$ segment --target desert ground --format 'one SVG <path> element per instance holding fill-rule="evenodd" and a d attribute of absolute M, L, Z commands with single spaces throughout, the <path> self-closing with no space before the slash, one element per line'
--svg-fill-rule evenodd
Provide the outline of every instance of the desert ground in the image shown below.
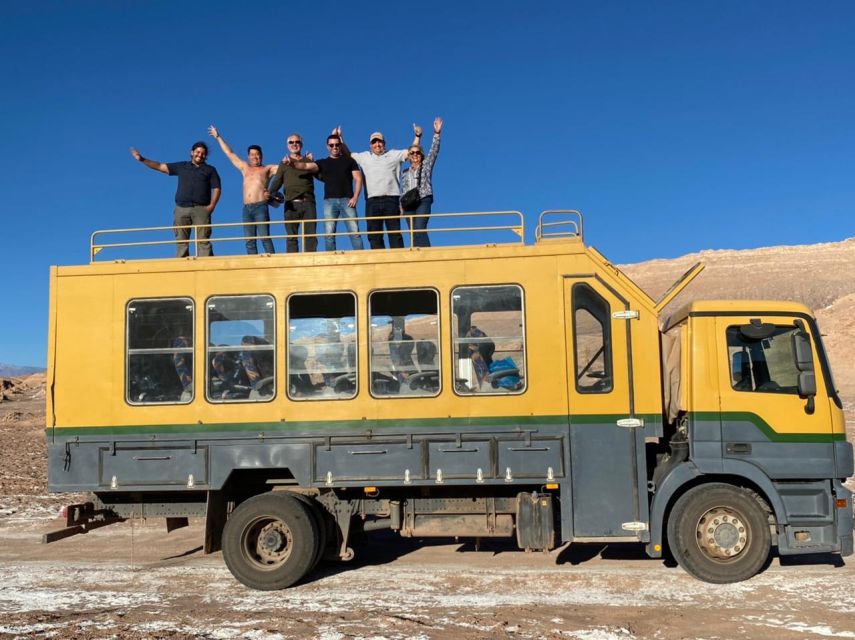
<path fill-rule="evenodd" d="M 771 638 L 855 638 L 855 560 L 828 555 L 807 556 L 794 561 L 775 558 L 764 572 L 747 582 L 725 586 L 701 583 L 665 561 L 648 559 L 635 545 L 576 545 L 546 553 L 524 553 L 505 543 L 483 543 L 477 551 L 469 541 L 418 541 L 387 535 L 371 538 L 356 546 L 356 558 L 350 563 L 326 564 L 307 581 L 284 592 L 265 593 L 248 590 L 231 578 L 219 554 L 203 555 L 201 523 L 167 534 L 162 520 L 130 521 L 45 546 L 39 543 L 42 533 L 62 526 L 59 508 L 84 496 L 47 494 L 44 430 L 44 375 L 0 381 L 0 637 L 101 638 L 317 638 L 321 639 L 572 638 L 583 640 Z M 816 309 L 845 406 L 850 441 L 855 434 L 855 239 L 837 243 L 740 251 L 717 251 L 621 267 L 655 298 L 696 260 L 708 265 L 703 275 L 671 305 L 675 309 L 691 299 L 727 297 L 797 299 Z"/>

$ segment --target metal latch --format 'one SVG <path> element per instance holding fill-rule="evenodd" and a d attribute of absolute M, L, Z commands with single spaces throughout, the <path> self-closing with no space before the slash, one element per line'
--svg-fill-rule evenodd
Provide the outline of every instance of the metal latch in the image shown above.
<path fill-rule="evenodd" d="M 616 421 L 617 426 L 627 428 L 632 428 L 643 427 L 644 423 L 643 419 L 635 418 L 624 418 Z"/>
<path fill-rule="evenodd" d="M 639 319 L 639 312 L 636 310 L 625 310 L 623 311 L 617 311 L 612 313 L 612 319 Z"/>
<path fill-rule="evenodd" d="M 622 523 L 621 528 L 628 531 L 644 531 L 648 529 L 647 523 L 638 521 L 634 521 L 632 522 L 628 522 Z"/>

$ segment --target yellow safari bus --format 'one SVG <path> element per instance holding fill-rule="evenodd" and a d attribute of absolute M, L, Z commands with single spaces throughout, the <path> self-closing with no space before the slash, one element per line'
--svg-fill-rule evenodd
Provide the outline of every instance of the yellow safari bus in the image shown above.
<path fill-rule="evenodd" d="M 843 414 L 814 315 L 801 304 L 753 300 L 696 302 L 667 316 L 662 311 L 703 267 L 698 264 L 656 301 L 592 247 L 584 245 L 582 215 L 574 210 L 541 213 L 532 243 L 526 244 L 522 213 L 436 214 L 431 234 L 453 240 L 428 248 L 177 258 L 120 256 L 164 248 L 169 240 L 139 240 L 134 234 L 153 230 L 102 231 L 93 235 L 90 264 L 51 268 L 47 418 L 50 491 L 93 493 L 92 501 L 67 508 L 67 527 L 44 535 L 47 543 L 133 517 L 166 517 L 168 530 L 186 525 L 189 517 L 205 518 L 204 551 L 221 551 L 231 573 L 246 586 L 267 590 L 289 587 L 324 560 L 350 560 L 354 533 L 391 530 L 408 537 L 513 537 L 522 550 L 548 550 L 567 543 L 636 542 L 655 558 L 668 550 L 688 574 L 712 583 L 746 580 L 764 568 L 775 546 L 780 556 L 813 553 L 853 554 L 852 496 L 841 482 L 853 473 L 853 452 L 845 437 Z M 215 247 L 243 246 L 225 225 L 214 225 Z M 460 230 L 479 238 L 480 245 L 454 246 Z"/>

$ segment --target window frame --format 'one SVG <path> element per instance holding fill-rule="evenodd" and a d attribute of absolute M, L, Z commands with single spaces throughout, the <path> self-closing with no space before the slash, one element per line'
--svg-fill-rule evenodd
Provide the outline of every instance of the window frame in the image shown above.
<path fill-rule="evenodd" d="M 455 382 L 450 386 L 455 395 L 462 398 L 520 396 L 526 393 L 529 388 L 528 342 L 527 337 L 526 296 L 525 287 L 517 282 L 505 282 L 503 283 L 462 284 L 453 285 L 449 290 L 449 321 L 450 343 L 449 356 L 451 360 L 450 371 Z M 459 289 L 478 288 L 501 288 L 504 287 L 516 287 L 520 293 L 520 300 L 521 336 L 523 354 L 522 361 L 524 374 L 521 378 L 523 385 L 519 390 L 506 390 L 492 389 L 484 391 L 461 393 L 457 388 L 456 380 L 458 371 L 457 366 L 458 343 L 459 337 L 455 335 L 455 310 L 454 295 Z"/>
<path fill-rule="evenodd" d="M 285 336 L 284 357 L 285 361 L 283 381 L 285 385 L 285 395 L 288 400 L 295 402 L 350 401 L 357 399 L 360 393 L 359 356 L 360 349 L 359 344 L 360 337 L 359 330 L 359 297 L 354 290 L 334 290 L 332 291 L 314 291 L 292 292 L 284 299 L 284 315 L 285 323 L 284 330 Z M 290 329 L 291 325 L 290 306 L 291 299 L 297 296 L 310 296 L 341 295 L 344 294 L 350 295 L 353 299 L 354 323 L 354 333 L 355 361 L 354 372 L 356 376 L 354 393 L 349 396 L 318 396 L 294 397 L 290 395 L 290 387 L 289 383 L 290 373 Z"/>
<path fill-rule="evenodd" d="M 417 287 L 377 288 L 369 291 L 366 298 L 366 325 L 368 369 L 368 389 L 371 397 L 379 400 L 396 399 L 429 399 L 438 397 L 442 392 L 443 388 L 442 381 L 441 353 L 442 345 L 441 294 L 437 288 L 429 286 L 421 286 Z M 421 395 L 375 395 L 371 381 L 373 355 L 372 351 L 373 343 L 371 331 L 372 312 L 371 307 L 371 297 L 376 293 L 410 292 L 411 291 L 432 291 L 436 297 L 436 312 L 437 328 L 436 339 L 437 347 L 436 362 L 439 385 L 436 393 Z"/>
<path fill-rule="evenodd" d="M 732 366 L 732 356 L 730 352 L 731 346 L 729 338 L 732 330 L 738 336 L 740 327 L 747 323 L 726 325 L 724 335 L 725 355 L 727 359 L 726 368 L 730 384 L 730 389 L 739 393 L 753 393 L 798 396 L 798 370 L 793 359 L 789 361 L 796 378 L 796 386 L 783 387 L 779 385 L 779 389 L 761 389 L 757 388 L 747 389 L 736 388 L 734 380 L 734 370 Z M 777 332 L 772 335 L 779 336 L 789 332 L 790 338 L 790 346 L 793 333 L 800 330 L 797 325 L 785 325 L 773 324 Z M 764 360 L 768 372 L 768 361 L 766 357 L 766 351 L 762 346 L 763 340 L 757 340 L 764 355 Z M 815 343 L 811 337 L 812 352 L 815 356 L 814 348 Z M 769 381 L 777 383 L 777 381 L 773 380 L 770 372 Z M 754 368 L 753 363 L 750 368 L 753 372 Z M 782 389 L 794 389 L 787 392 Z M 779 333 L 778 330 L 786 330 Z"/>
<path fill-rule="evenodd" d="M 572 374 L 576 392 L 581 395 L 604 395 L 614 392 L 615 382 L 614 354 L 611 325 L 612 313 L 610 301 L 592 286 L 586 282 L 575 282 L 571 288 L 571 307 L 573 346 L 573 363 Z M 579 386 L 579 352 L 577 324 L 577 313 L 578 309 L 585 309 L 602 327 L 604 370 L 609 373 L 609 386 L 601 389 L 596 389 Z M 595 295 L 605 306 L 605 322 L 601 322 L 589 307 L 577 307 L 577 290 L 584 288 Z"/>
<path fill-rule="evenodd" d="M 190 296 L 170 296 L 162 297 L 129 298 L 125 305 L 124 318 L 124 332 L 125 336 L 124 353 L 124 401 L 128 406 L 136 407 L 188 405 L 195 401 L 196 379 L 197 375 L 196 368 L 196 309 L 195 300 Z M 135 354 L 131 354 L 130 343 L 130 326 L 129 317 L 130 307 L 134 304 L 144 302 L 167 301 L 184 301 L 190 305 L 190 325 L 192 332 L 190 348 L 191 363 L 193 364 L 193 381 L 191 387 L 191 398 L 185 402 L 180 400 L 161 402 L 135 402 L 130 399 L 130 356 Z M 166 348 L 156 348 L 157 353 L 166 353 Z M 148 352 L 154 351 L 147 349 L 137 349 L 133 351 Z M 175 348 L 168 348 L 169 353 L 175 352 Z"/>
<path fill-rule="evenodd" d="M 204 365 L 205 377 L 204 382 L 206 403 L 217 406 L 239 404 L 251 404 L 268 403 L 274 401 L 278 395 L 277 380 L 278 361 L 277 352 L 277 333 L 278 329 L 277 314 L 277 297 L 271 293 L 239 293 L 237 294 L 212 294 L 205 299 L 204 329 L 205 333 L 205 358 Z M 268 397 L 254 399 L 250 397 L 229 399 L 225 398 L 218 399 L 210 397 L 210 378 L 211 362 L 213 347 L 210 334 L 209 309 L 212 300 L 219 298 L 252 298 L 254 297 L 268 297 L 272 302 L 273 341 L 271 345 L 273 354 L 273 393 Z M 240 345 L 235 345 L 229 349 L 235 349 Z"/>

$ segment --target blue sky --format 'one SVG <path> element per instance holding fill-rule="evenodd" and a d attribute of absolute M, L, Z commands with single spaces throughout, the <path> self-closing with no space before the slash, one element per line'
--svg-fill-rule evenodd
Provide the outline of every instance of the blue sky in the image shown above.
<path fill-rule="evenodd" d="M 282 156 L 285 136 L 296 129 L 319 154 L 328 129 L 340 123 L 353 149 L 363 150 L 371 131 L 382 129 L 392 149 L 407 146 L 413 120 L 428 128 L 435 114 L 445 119 L 442 151 L 435 172 L 435 211 L 522 210 L 530 233 L 543 208 L 579 208 L 585 213 L 586 239 L 615 262 L 625 263 L 713 248 L 741 248 L 838 240 L 855 235 L 855 37 L 855 2 L 609 2 L 253 3 L 245 8 L 219 2 L 77 2 L 3 3 L 0 12 L 0 78 L 3 84 L 0 171 L 5 302 L 0 309 L 0 362 L 39 366 L 45 363 L 49 264 L 85 264 L 92 230 L 170 224 L 175 181 L 133 162 L 128 146 L 160 161 L 182 160 L 212 122 L 237 150 L 260 143 L 270 163 Z M 240 177 L 214 144 L 209 160 L 223 175 L 223 197 L 214 222 L 240 221 Z"/>

